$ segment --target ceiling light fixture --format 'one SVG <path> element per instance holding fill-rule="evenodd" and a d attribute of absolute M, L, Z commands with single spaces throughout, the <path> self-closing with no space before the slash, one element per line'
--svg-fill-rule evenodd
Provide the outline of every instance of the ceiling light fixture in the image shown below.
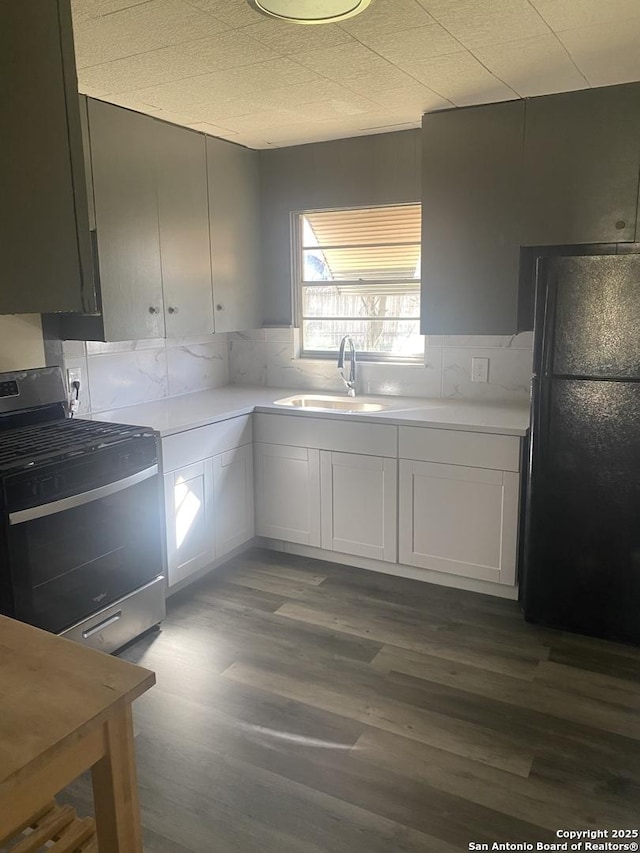
<path fill-rule="evenodd" d="M 286 22 L 298 24 L 327 24 L 341 21 L 359 14 L 369 6 L 372 0 L 247 0 L 250 6 L 263 14 Z"/>

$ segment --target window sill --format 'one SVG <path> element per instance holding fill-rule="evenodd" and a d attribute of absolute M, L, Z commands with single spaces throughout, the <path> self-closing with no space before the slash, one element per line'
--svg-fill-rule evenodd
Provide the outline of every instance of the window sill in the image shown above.
<path fill-rule="evenodd" d="M 387 357 L 375 354 L 369 354 L 357 353 L 357 362 L 361 364 L 368 364 L 384 366 L 402 366 L 425 367 L 424 355 L 410 358 L 405 358 L 397 356 L 389 356 Z M 330 352 L 307 351 L 299 354 L 297 358 L 304 361 L 337 361 L 338 353 Z"/>

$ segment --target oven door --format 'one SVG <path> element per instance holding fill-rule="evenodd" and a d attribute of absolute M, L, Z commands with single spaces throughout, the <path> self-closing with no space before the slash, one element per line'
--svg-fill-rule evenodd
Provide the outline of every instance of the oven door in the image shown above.
<path fill-rule="evenodd" d="M 57 633 L 157 577 L 163 570 L 163 535 L 161 519 L 158 467 L 154 465 L 122 479 L 79 494 L 9 514 L 8 538 L 15 617 L 44 629 Z"/>

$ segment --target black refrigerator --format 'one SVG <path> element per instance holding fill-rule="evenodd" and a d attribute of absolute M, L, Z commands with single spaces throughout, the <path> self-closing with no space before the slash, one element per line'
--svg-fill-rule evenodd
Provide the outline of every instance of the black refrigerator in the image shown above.
<path fill-rule="evenodd" d="M 640 254 L 542 258 L 538 267 L 536 302 L 532 422 L 520 599 L 527 620 L 567 630 L 640 645 Z"/>

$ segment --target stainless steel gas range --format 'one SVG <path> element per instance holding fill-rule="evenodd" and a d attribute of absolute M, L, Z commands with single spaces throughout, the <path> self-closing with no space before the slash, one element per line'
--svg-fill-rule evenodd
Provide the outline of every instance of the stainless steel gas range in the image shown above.
<path fill-rule="evenodd" d="M 147 428 L 67 418 L 66 393 L 60 368 L 41 369 L 0 374 L 0 613 L 111 653 L 162 620 L 165 612 L 163 567 L 164 559 L 157 434 Z"/>

